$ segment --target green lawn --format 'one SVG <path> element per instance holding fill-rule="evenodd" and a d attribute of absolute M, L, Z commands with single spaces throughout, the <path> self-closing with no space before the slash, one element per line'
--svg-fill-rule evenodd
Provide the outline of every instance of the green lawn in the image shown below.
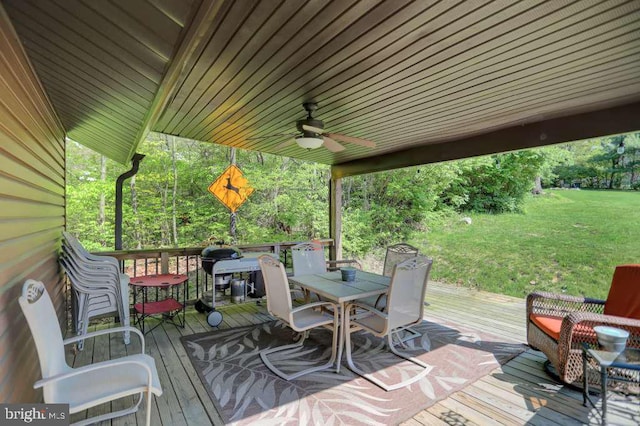
<path fill-rule="evenodd" d="M 640 263 L 640 192 L 569 190 L 548 190 L 545 195 L 531 198 L 527 201 L 524 214 L 485 215 L 471 213 L 472 225 L 457 221 L 434 229 L 410 242 L 434 259 L 432 279 L 520 297 L 536 290 L 557 292 L 601 298 L 606 298 L 615 265 L 629 263 Z"/>

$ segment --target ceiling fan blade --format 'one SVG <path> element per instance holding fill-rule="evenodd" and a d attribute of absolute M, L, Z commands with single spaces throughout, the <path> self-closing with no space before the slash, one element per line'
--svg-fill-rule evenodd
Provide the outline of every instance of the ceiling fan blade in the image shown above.
<path fill-rule="evenodd" d="M 291 138 L 293 139 L 289 139 L 277 145 L 275 148 L 277 150 L 283 149 L 288 147 L 293 144 L 295 144 L 295 139 Z"/>
<path fill-rule="evenodd" d="M 312 132 L 319 134 L 321 134 L 325 131 L 323 129 L 316 127 L 303 124 L 302 126 L 303 130 L 309 131 Z"/>
<path fill-rule="evenodd" d="M 340 144 L 331 138 L 327 136 L 323 136 L 324 143 L 323 144 L 329 151 L 334 152 L 339 152 L 345 150 L 345 147 Z"/>
<path fill-rule="evenodd" d="M 343 142 L 347 142 L 367 147 L 373 148 L 377 147 L 376 146 L 375 142 L 359 138 L 349 136 L 335 133 L 327 133 L 326 136 L 339 140 Z"/>

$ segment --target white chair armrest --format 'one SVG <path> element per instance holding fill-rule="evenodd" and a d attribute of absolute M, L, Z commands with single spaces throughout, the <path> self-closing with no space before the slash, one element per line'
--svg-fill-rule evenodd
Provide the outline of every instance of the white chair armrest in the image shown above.
<path fill-rule="evenodd" d="M 37 389 L 52 383 L 70 378 L 91 371 L 103 369 L 108 369 L 118 367 L 127 364 L 134 364 L 143 367 L 146 371 L 149 378 L 149 388 L 151 388 L 152 378 L 152 372 L 148 365 L 141 361 L 126 359 L 117 359 L 115 360 L 110 360 L 84 366 L 83 367 L 75 368 L 71 371 L 47 378 L 39 380 L 34 383 L 34 389 Z"/>
<path fill-rule="evenodd" d="M 354 307 L 357 308 L 362 309 L 370 313 L 377 315 L 386 320 L 388 318 L 388 314 L 378 310 L 371 306 L 355 302 L 351 303 L 349 303 L 345 308 L 347 311 Z"/>
<path fill-rule="evenodd" d="M 306 309 L 309 309 L 322 306 L 331 306 L 334 310 L 334 312 L 337 312 L 337 306 L 335 303 L 329 302 L 315 302 L 313 303 L 305 304 L 295 308 L 291 310 L 291 314 L 302 311 Z"/>
<path fill-rule="evenodd" d="M 101 335 L 114 333 L 128 331 L 134 332 L 135 334 L 139 336 L 141 344 L 141 353 L 145 353 L 145 343 L 144 336 L 140 330 L 134 327 L 128 326 L 121 326 L 107 329 L 90 332 L 85 334 L 72 337 L 64 340 L 63 343 L 65 345 L 97 336 Z"/>

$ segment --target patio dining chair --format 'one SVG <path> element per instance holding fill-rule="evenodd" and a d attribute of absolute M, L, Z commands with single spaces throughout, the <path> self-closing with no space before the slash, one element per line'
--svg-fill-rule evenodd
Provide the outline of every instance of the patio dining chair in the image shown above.
<path fill-rule="evenodd" d="M 327 369 L 333 367 L 336 357 L 338 333 L 338 311 L 335 304 L 330 302 L 318 302 L 306 304 L 293 308 L 289 284 L 285 269 L 283 264 L 269 255 L 263 255 L 258 258 L 265 284 L 268 312 L 273 316 L 288 325 L 293 330 L 302 334 L 299 341 L 295 343 L 262 350 L 260 354 L 262 360 L 269 369 L 280 377 L 288 381 L 310 373 Z M 333 333 L 332 346 L 330 359 L 324 364 L 312 367 L 291 373 L 286 373 L 272 363 L 268 356 L 275 353 L 286 354 L 302 347 L 310 329 L 324 327 L 331 329 Z M 296 356 L 288 362 L 290 367 L 297 367 L 300 361 Z M 322 309 L 314 309 L 319 307 L 329 307 L 332 311 L 331 315 Z M 283 364 L 288 363 L 284 359 Z"/>
<path fill-rule="evenodd" d="M 32 334 L 38 354 L 42 378 L 34 384 L 34 388 L 43 390 L 44 402 L 49 404 L 60 403 L 69 404 L 69 413 L 74 414 L 105 403 L 126 397 L 139 395 L 132 407 L 82 420 L 73 424 L 78 425 L 91 424 L 136 412 L 146 393 L 146 425 L 150 425 L 151 395 L 161 396 L 162 392 L 154 359 L 144 353 L 144 337 L 140 331 L 132 327 L 121 327 L 102 330 L 63 340 L 57 315 L 49 295 L 43 283 L 29 279 L 24 283 L 19 302 Z M 64 346 L 79 340 L 125 330 L 135 333 L 140 338 L 141 352 L 116 359 L 99 362 L 76 368 L 71 367 L 66 363 Z"/>
<path fill-rule="evenodd" d="M 424 377 L 431 371 L 432 367 L 418 359 L 401 352 L 396 348 L 393 335 L 422 322 L 425 293 L 432 264 L 432 260 L 423 256 L 416 256 L 394 266 L 387 298 L 388 303 L 384 312 L 357 301 L 346 306 L 345 311 L 345 342 L 347 362 L 351 370 L 387 391 L 394 390 L 406 386 L 419 380 Z M 418 373 L 395 384 L 389 384 L 376 377 L 371 373 L 367 373 L 356 366 L 352 358 L 351 334 L 362 329 L 378 337 L 386 337 L 388 346 L 392 353 L 413 363 L 423 368 Z M 352 317 L 354 311 L 358 312 Z"/>
<path fill-rule="evenodd" d="M 616 266 L 607 299 L 603 300 L 544 292 L 535 292 L 528 295 L 526 302 L 527 328 L 527 341 L 530 346 L 544 353 L 548 360 L 545 364 L 546 371 L 564 382 L 578 387 L 582 386 L 583 372 L 582 343 L 597 345 L 597 337 L 593 327 L 603 325 L 624 329 L 629 332 L 627 347 L 640 348 L 640 264 Z M 600 385 L 600 375 L 589 375 L 589 382 L 595 385 Z"/>
<path fill-rule="evenodd" d="M 338 270 L 341 266 L 347 266 L 361 269 L 360 263 L 354 259 L 326 260 L 323 246 L 319 242 L 313 241 L 309 241 L 294 245 L 291 249 L 293 269 L 293 275 L 303 275 L 324 273 L 328 271 Z"/>
<path fill-rule="evenodd" d="M 391 277 L 395 265 L 411 258 L 418 256 L 419 252 L 419 249 L 406 243 L 402 242 L 387 247 L 383 269 L 383 275 Z"/>
<path fill-rule="evenodd" d="M 330 271 L 337 270 L 342 266 L 347 266 L 361 269 L 360 263 L 356 260 L 349 259 L 339 260 L 326 260 L 323 246 L 319 243 L 315 241 L 310 241 L 297 244 L 291 247 L 291 251 L 293 270 L 293 275 L 297 276 L 315 274 L 321 274 Z M 323 299 L 318 296 L 318 301 Z M 295 288 L 294 291 L 302 291 Z"/>
<path fill-rule="evenodd" d="M 387 247 L 383 269 L 383 275 L 391 278 L 395 265 L 404 261 L 418 256 L 419 252 L 417 248 L 406 243 L 402 242 Z M 380 310 L 384 310 L 386 306 L 387 294 L 377 296 L 369 297 L 361 300 L 360 302 L 374 307 Z M 414 336 L 417 337 L 421 334 L 416 331 L 412 330 Z"/>

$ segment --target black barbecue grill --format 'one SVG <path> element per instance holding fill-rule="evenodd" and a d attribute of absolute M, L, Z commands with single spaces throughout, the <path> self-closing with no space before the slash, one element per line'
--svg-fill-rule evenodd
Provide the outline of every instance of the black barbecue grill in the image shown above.
<path fill-rule="evenodd" d="M 242 252 L 236 248 L 230 247 L 223 247 L 212 245 L 202 250 L 201 255 L 201 261 L 203 270 L 212 277 L 214 285 L 211 301 L 215 301 L 215 291 L 224 292 L 230 285 L 231 274 L 218 274 L 216 277 L 212 275 L 213 265 L 220 260 L 230 260 L 242 258 Z M 210 323 L 213 322 L 212 326 L 217 326 L 222 320 L 222 315 L 218 313 L 214 313 L 214 308 L 204 296 L 194 304 L 196 310 L 201 313 L 211 313 L 211 319 Z"/>
<path fill-rule="evenodd" d="M 221 247 L 213 245 L 209 246 L 202 250 L 201 255 L 202 263 L 202 267 L 207 274 L 211 275 L 213 266 L 214 263 L 219 260 L 225 260 L 238 259 L 243 257 L 241 252 L 239 249 L 231 247 Z"/>
<path fill-rule="evenodd" d="M 238 248 L 215 246 L 205 247 L 201 254 L 202 269 L 210 276 L 212 276 L 214 284 L 210 295 L 204 295 L 196 302 L 195 307 L 198 312 L 207 313 L 207 322 L 214 327 L 222 322 L 222 314 L 216 310 L 216 295 L 224 296 L 227 289 L 231 287 L 231 302 L 240 304 L 247 297 L 260 298 L 264 293 L 264 286 L 257 258 L 263 253 L 250 253 L 245 257 Z M 233 273 L 250 273 L 250 282 L 240 279 L 232 279 Z"/>

